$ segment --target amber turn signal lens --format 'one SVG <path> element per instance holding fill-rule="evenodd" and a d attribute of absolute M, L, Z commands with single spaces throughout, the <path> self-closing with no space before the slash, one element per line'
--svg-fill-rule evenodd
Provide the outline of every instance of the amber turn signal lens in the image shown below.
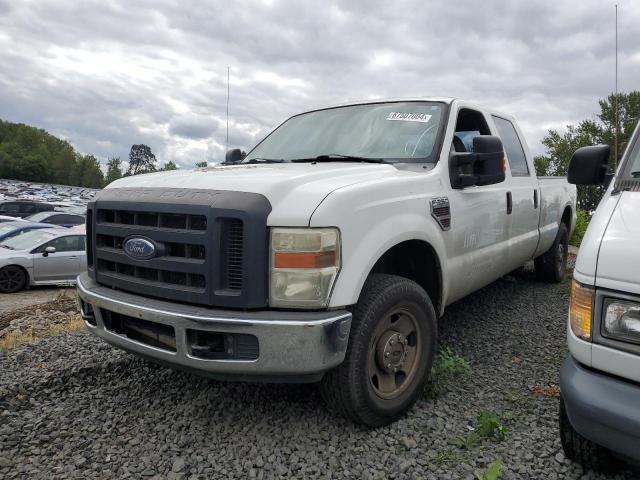
<path fill-rule="evenodd" d="M 285 269 L 290 268 L 294 269 L 299 268 L 322 268 L 336 266 L 336 251 L 326 251 L 324 252 L 276 252 L 274 256 L 274 267 Z"/>
<path fill-rule="evenodd" d="M 571 291 L 569 313 L 569 318 L 571 330 L 577 337 L 590 342 L 592 338 L 592 313 L 594 293 L 594 288 L 585 286 L 573 280 L 571 286 Z"/>

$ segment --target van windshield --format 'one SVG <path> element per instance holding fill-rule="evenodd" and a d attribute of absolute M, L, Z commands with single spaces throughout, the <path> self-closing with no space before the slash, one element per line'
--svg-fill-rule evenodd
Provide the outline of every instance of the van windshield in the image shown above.
<path fill-rule="evenodd" d="M 638 130 L 638 134 L 636 134 L 636 138 L 633 147 L 629 156 L 627 159 L 626 164 L 623 168 L 623 177 L 631 177 L 635 179 L 640 179 L 640 139 L 637 137 L 640 137 L 640 130 Z"/>
<path fill-rule="evenodd" d="M 444 109 L 442 102 L 392 102 L 345 106 L 310 112 L 294 116 L 283 123 L 252 150 L 243 162 L 282 161 L 310 160 L 320 157 L 337 161 L 364 160 L 382 160 L 392 162 L 435 162 Z"/>

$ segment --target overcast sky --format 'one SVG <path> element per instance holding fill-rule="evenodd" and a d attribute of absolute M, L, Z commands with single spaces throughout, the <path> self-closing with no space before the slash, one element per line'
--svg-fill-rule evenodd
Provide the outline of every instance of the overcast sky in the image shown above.
<path fill-rule="evenodd" d="M 111 1 L 41 0 L 0 0 L 0 118 L 37 126 L 70 141 L 81 152 L 94 154 L 103 161 L 114 155 L 126 159 L 132 143 L 147 143 L 162 163 L 171 160 L 186 168 L 201 160 L 218 161 L 225 155 L 227 66 L 231 66 L 229 146 L 248 149 L 288 116 L 306 109 L 360 99 L 417 96 L 456 96 L 502 109 L 518 118 L 533 152 L 542 153 L 540 141 L 545 132 L 595 115 L 598 100 L 614 89 L 614 1 L 599 0 L 507 1 L 353 1 L 249 0 L 196 2 L 187 0 Z M 640 88 L 640 1 L 619 0 L 620 91 Z"/>

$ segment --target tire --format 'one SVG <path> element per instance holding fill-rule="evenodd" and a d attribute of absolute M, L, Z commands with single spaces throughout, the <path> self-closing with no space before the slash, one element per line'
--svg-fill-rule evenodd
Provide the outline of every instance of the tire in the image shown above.
<path fill-rule="evenodd" d="M 609 450 L 585 438 L 576 431 L 571 424 L 567 415 L 564 401 L 561 396 L 559 410 L 559 422 L 560 438 L 563 450 L 567 458 L 578 463 L 585 468 L 600 472 L 609 473 L 614 473 L 620 469 L 621 463 L 619 459 Z"/>
<path fill-rule="evenodd" d="M 372 427 L 387 425 L 402 416 L 423 393 L 431 371 L 437 338 L 437 323 L 436 314 L 429 296 L 417 283 L 398 276 L 382 274 L 372 274 L 364 285 L 359 301 L 354 308 L 348 345 L 344 362 L 324 376 L 320 384 L 320 392 L 329 409 L 357 423 Z"/>
<path fill-rule="evenodd" d="M 14 293 L 20 291 L 25 287 L 27 278 L 24 270 L 20 267 L 14 265 L 10 265 L 0 269 L 0 293 Z"/>
<path fill-rule="evenodd" d="M 567 228 L 565 224 L 561 222 L 559 226 L 557 235 L 552 245 L 548 251 L 534 260 L 536 277 L 538 280 L 553 283 L 558 283 L 564 279 L 566 275 L 568 251 L 568 245 L 569 241 Z"/>

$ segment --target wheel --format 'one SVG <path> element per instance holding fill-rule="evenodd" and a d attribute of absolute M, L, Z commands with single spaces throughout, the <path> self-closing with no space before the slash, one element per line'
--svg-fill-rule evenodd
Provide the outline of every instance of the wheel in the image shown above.
<path fill-rule="evenodd" d="M 21 290 L 25 287 L 26 281 L 26 275 L 23 269 L 17 266 L 12 265 L 0 269 L 0 293 L 13 293 Z"/>
<path fill-rule="evenodd" d="M 561 222 L 554 242 L 548 251 L 534 260 L 536 276 L 538 280 L 553 283 L 557 283 L 561 281 L 565 278 L 567 265 L 568 247 L 569 240 L 567 226 Z"/>
<path fill-rule="evenodd" d="M 611 451 L 587 439 L 575 431 L 569 420 L 564 403 L 564 401 L 561 396 L 559 411 L 559 424 L 560 436 L 562 447 L 567 458 L 578 463 L 584 467 L 595 471 L 612 473 L 616 471 L 620 468 L 620 461 L 615 457 Z"/>
<path fill-rule="evenodd" d="M 320 393 L 330 409 L 358 423 L 374 427 L 389 424 L 401 416 L 418 398 L 423 392 L 431 370 L 437 338 L 437 324 L 435 311 L 428 295 L 417 283 L 401 277 L 383 274 L 374 274 L 369 277 L 353 312 L 352 323 L 346 355 L 343 363 L 325 375 L 320 384 Z"/>

